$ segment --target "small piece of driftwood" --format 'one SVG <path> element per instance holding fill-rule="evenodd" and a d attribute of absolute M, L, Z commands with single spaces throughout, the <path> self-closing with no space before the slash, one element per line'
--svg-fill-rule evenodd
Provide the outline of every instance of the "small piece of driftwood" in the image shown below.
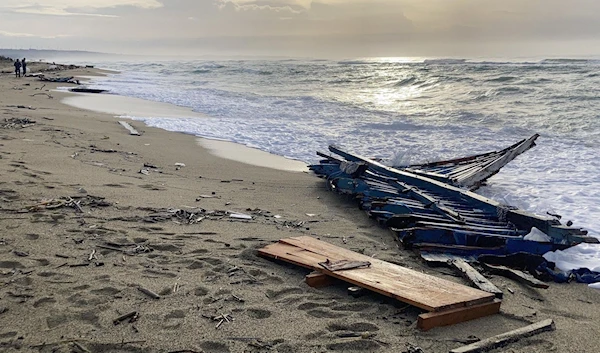
<path fill-rule="evenodd" d="M 502 299 L 504 293 L 474 268 L 465 261 L 461 259 L 455 259 L 450 261 L 453 266 L 460 271 L 462 275 L 474 285 L 478 288 L 484 291 L 494 294 L 498 299 Z"/>
<path fill-rule="evenodd" d="M 549 285 L 537 279 L 531 275 L 519 270 L 514 269 L 499 265 L 494 265 L 482 263 L 485 268 L 492 272 L 515 280 L 533 287 L 546 289 L 549 288 Z"/>
<path fill-rule="evenodd" d="M 37 93 L 30 95 L 30 96 L 34 97 L 32 96 L 42 95 L 46 95 L 49 99 L 53 99 L 54 97 L 52 95 L 45 93 Z"/>
<path fill-rule="evenodd" d="M 71 92 L 84 93 L 92 93 L 97 94 L 102 93 L 107 91 L 108 90 L 100 89 L 81 88 L 74 88 L 70 89 Z"/>
<path fill-rule="evenodd" d="M 141 134 L 134 128 L 128 123 L 124 121 L 119 121 L 117 122 L 123 126 L 123 127 L 129 131 L 130 135 L 140 136 Z"/>
<path fill-rule="evenodd" d="M 133 322 L 136 321 L 139 315 L 137 311 L 133 311 L 133 312 L 128 313 L 121 316 L 112 321 L 114 325 L 117 325 L 126 320 L 129 320 L 129 322 Z"/>
<path fill-rule="evenodd" d="M 523 338 L 528 337 L 547 331 L 551 331 L 556 328 L 552 319 L 547 319 L 522 328 L 511 331 L 495 336 L 464 346 L 451 350 L 450 353 L 468 353 L 483 352 L 500 347 L 502 347 L 512 342 L 515 342 Z"/>
<path fill-rule="evenodd" d="M 160 299 L 160 295 L 148 289 L 142 287 L 138 287 L 138 290 L 145 294 L 154 299 Z"/>

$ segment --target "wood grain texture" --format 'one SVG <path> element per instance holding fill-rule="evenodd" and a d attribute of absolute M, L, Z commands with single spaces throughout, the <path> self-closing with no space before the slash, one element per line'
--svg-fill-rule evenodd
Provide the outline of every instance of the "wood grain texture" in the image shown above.
<path fill-rule="evenodd" d="M 499 312 L 500 310 L 501 301 L 497 299 L 491 302 L 466 307 L 447 310 L 439 312 L 432 312 L 419 315 L 417 323 L 417 327 L 422 330 L 426 331 L 436 327 L 446 326 L 479 318 L 495 314 Z"/>
<path fill-rule="evenodd" d="M 480 290 L 429 275 L 357 253 L 307 236 L 283 239 L 260 250 L 259 254 L 293 263 L 300 266 L 320 271 L 330 276 L 399 300 L 428 311 L 439 311 L 493 302 L 495 295 Z M 318 262 L 347 260 L 352 261 L 367 261 L 371 263 L 371 267 L 331 272 L 321 267 Z"/>

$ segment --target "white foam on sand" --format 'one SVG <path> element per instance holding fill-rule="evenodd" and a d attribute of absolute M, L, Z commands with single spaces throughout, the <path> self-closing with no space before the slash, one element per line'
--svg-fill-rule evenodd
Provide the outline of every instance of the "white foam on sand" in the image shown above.
<path fill-rule="evenodd" d="M 75 107 L 132 119 L 144 122 L 148 119 L 158 118 L 163 119 L 199 119 L 206 118 L 206 115 L 195 112 L 190 109 L 170 104 L 144 100 L 137 98 L 107 94 L 92 94 L 78 93 L 63 99 L 62 103 Z M 212 154 L 219 157 L 237 161 L 252 165 L 274 169 L 297 172 L 308 171 L 306 163 L 276 155 L 253 148 L 231 142 L 198 138 L 198 144 L 205 148 Z"/>
<path fill-rule="evenodd" d="M 173 118 L 195 117 L 201 118 L 206 116 L 193 111 L 189 108 L 181 107 L 166 103 L 154 102 L 136 98 L 107 94 L 94 94 L 78 93 L 63 99 L 62 103 L 79 108 L 89 110 L 120 116 L 156 117 Z"/>
<path fill-rule="evenodd" d="M 258 149 L 247 147 L 242 145 L 227 141 L 198 138 L 197 140 L 199 144 L 210 151 L 216 156 L 248 164 L 282 170 L 298 172 L 309 171 L 306 163 L 271 154 Z"/>

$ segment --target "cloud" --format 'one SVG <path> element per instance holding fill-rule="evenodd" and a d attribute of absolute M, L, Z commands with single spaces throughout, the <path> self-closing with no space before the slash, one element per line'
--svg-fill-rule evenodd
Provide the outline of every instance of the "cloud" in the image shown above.
<path fill-rule="evenodd" d="M 38 36 L 28 33 L 24 33 L 12 32 L 4 31 L 0 30 L 0 36 L 9 37 L 36 37 Z"/>
<path fill-rule="evenodd" d="M 105 15 L 96 12 L 97 10 L 113 8 L 124 6 L 136 7 L 143 9 L 155 9 L 163 7 L 163 4 L 157 0 L 2 0 L 0 7 L 0 11 L 4 10 L 15 13 L 28 14 L 58 16 L 84 16 L 107 17 L 118 17 L 114 15 Z"/>
<path fill-rule="evenodd" d="M 85 7 L 98 9 L 103 8 L 110 8 L 120 6 L 131 6 L 148 9 L 163 7 L 163 4 L 157 0 L 3 0 L 0 8 L 40 7 L 64 9 L 69 8 L 81 8 Z"/>
<path fill-rule="evenodd" d="M 25 8 L 18 8 L 13 11 L 17 13 L 30 14 L 46 15 L 57 16 L 82 16 L 105 17 L 114 18 L 119 16 L 113 15 L 109 15 L 93 13 L 74 12 L 70 12 L 64 9 L 45 7 L 29 7 Z"/>
<path fill-rule="evenodd" d="M 301 5 L 299 5 L 294 1 L 277 0 L 267 1 L 243 0 L 217 0 L 217 6 L 221 9 L 231 8 L 237 11 L 261 11 L 263 10 L 277 12 L 286 12 L 299 14 L 305 10 Z"/>

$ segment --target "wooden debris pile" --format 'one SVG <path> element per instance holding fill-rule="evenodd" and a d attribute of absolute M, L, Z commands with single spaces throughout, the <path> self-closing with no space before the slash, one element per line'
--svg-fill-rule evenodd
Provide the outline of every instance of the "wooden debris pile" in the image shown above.
<path fill-rule="evenodd" d="M 37 123 L 36 122 L 36 121 L 26 118 L 5 118 L 3 122 L 1 123 L 0 124 L 0 128 L 7 129 L 20 129 L 32 126 Z"/>
<path fill-rule="evenodd" d="M 83 213 L 82 206 L 97 207 L 107 207 L 113 205 L 109 202 L 105 201 L 104 197 L 101 197 L 89 195 L 83 196 L 69 196 L 57 198 L 45 199 L 34 205 L 27 207 L 27 211 L 37 211 L 47 209 L 56 209 L 64 207 L 69 207 L 75 209 L 76 212 Z"/>

